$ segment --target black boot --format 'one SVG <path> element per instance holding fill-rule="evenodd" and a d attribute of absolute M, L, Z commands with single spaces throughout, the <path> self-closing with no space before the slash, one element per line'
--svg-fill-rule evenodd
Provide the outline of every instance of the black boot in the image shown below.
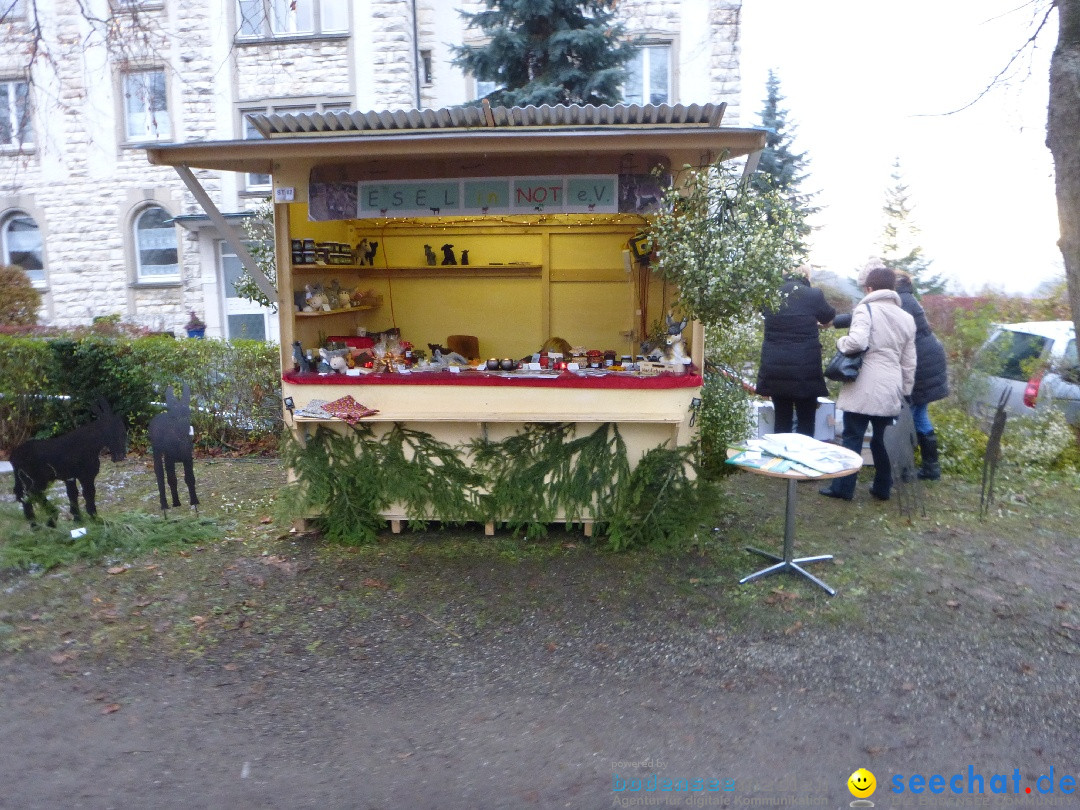
<path fill-rule="evenodd" d="M 927 433 L 918 433 L 918 439 L 920 448 L 922 463 L 917 475 L 920 480 L 939 480 L 941 473 L 936 432 Z"/>

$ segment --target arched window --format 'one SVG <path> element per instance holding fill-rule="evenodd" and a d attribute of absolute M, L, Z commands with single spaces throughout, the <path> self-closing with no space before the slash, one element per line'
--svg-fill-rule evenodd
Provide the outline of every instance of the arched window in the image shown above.
<path fill-rule="evenodd" d="M 151 281 L 172 280 L 179 276 L 178 250 L 175 226 L 167 221 L 171 219 L 168 212 L 159 206 L 151 206 L 140 212 L 134 220 L 134 229 L 137 275 L 138 281 Z"/>
<path fill-rule="evenodd" d="M 32 217 L 23 212 L 16 212 L 3 219 L 0 229 L 0 259 L 6 264 L 21 266 L 35 285 L 44 285 L 45 279 L 43 242 L 40 229 Z"/>

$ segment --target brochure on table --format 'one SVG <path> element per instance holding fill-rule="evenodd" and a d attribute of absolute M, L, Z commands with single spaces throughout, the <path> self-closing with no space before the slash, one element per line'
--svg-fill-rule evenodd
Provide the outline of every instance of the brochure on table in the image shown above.
<path fill-rule="evenodd" d="M 753 468 L 774 473 L 792 473 L 810 477 L 856 469 L 861 465 L 861 456 L 839 446 L 826 443 L 805 435 L 796 433 L 776 433 L 750 439 L 733 449 L 736 453 L 726 461 L 734 465 Z"/>

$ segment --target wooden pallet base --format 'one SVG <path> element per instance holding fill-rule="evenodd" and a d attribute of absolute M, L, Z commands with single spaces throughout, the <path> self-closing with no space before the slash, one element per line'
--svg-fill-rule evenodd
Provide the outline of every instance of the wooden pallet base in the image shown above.
<path fill-rule="evenodd" d="M 306 533 L 315 531 L 314 518 L 298 518 L 293 521 L 292 528 L 297 533 Z M 581 526 L 585 538 L 592 538 L 594 534 L 594 522 L 590 520 L 585 520 L 570 524 L 564 524 L 569 528 L 572 524 Z M 408 521 L 398 518 L 389 518 L 388 523 L 392 534 L 400 534 Z M 496 527 L 495 522 L 485 522 L 484 527 L 484 535 L 490 537 L 495 535 Z"/>

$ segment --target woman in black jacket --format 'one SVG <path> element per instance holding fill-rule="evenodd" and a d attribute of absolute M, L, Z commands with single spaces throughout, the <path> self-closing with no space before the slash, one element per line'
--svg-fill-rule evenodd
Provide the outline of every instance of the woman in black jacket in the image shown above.
<path fill-rule="evenodd" d="M 784 302 L 776 312 L 766 311 L 764 315 L 764 338 L 756 387 L 757 394 L 772 397 L 775 415 L 774 430 L 778 433 L 792 432 L 793 412 L 800 433 L 813 437 L 818 397 L 828 394 L 822 371 L 822 352 L 818 326 L 830 323 L 835 315 L 835 309 L 828 304 L 822 291 L 811 286 L 808 267 L 802 267 L 786 277 L 782 290 Z"/>
<path fill-rule="evenodd" d="M 916 326 L 916 345 L 917 363 L 914 386 L 911 396 L 911 409 L 920 448 L 922 462 L 918 475 L 919 479 L 938 480 L 941 474 L 936 433 L 928 415 L 928 404 L 946 397 L 949 393 L 946 352 L 943 346 L 933 333 L 921 305 L 915 296 L 913 283 L 910 274 L 898 271 L 895 289 L 900 295 L 902 308 L 914 318 Z"/>

